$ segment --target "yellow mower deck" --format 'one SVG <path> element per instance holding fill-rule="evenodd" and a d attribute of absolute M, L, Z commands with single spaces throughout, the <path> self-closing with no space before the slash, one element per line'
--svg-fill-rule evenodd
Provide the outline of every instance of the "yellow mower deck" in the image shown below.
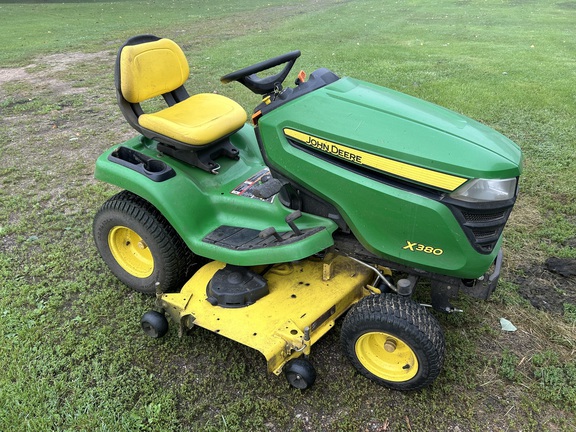
<path fill-rule="evenodd" d="M 297 262 L 275 265 L 263 275 L 269 286 L 269 294 L 250 305 L 238 308 L 226 308 L 213 305 L 207 301 L 206 287 L 216 272 L 225 267 L 224 263 L 214 261 L 204 266 L 185 284 L 180 293 L 159 295 L 160 306 L 165 309 L 180 326 L 181 331 L 197 325 L 260 351 L 267 358 L 268 370 L 278 375 L 286 362 L 303 354 L 308 354 L 311 346 L 333 327 L 334 321 L 354 304 L 371 292 L 365 287 L 375 280 L 373 271 L 351 259 L 333 254 L 323 260 L 309 259 Z M 265 271 L 264 267 L 253 270 Z"/>

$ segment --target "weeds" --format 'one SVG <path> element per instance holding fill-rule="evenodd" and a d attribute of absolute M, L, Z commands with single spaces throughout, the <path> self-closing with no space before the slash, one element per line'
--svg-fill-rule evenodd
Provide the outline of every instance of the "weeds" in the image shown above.
<path fill-rule="evenodd" d="M 507 350 L 502 353 L 502 358 L 501 363 L 499 369 L 499 374 L 503 377 L 511 381 L 515 381 L 517 377 L 517 373 L 516 369 L 519 363 L 519 357 Z"/>
<path fill-rule="evenodd" d="M 555 352 L 551 351 L 545 351 L 532 357 L 533 371 L 533 375 L 538 381 L 538 392 L 543 399 L 549 401 L 561 404 L 566 407 L 570 407 L 576 405 L 576 361 L 572 360 L 567 362 L 561 360 L 559 355 Z"/>
<path fill-rule="evenodd" d="M 565 321 L 569 324 L 576 325 L 576 305 L 570 303 L 566 303 L 563 305 L 564 309 L 564 317 Z"/>

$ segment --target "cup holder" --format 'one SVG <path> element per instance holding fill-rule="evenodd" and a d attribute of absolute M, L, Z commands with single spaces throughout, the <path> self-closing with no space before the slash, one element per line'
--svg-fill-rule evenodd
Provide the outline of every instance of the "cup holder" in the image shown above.
<path fill-rule="evenodd" d="M 131 148 L 120 146 L 111 153 L 108 158 L 110 161 L 121 165 L 135 171 L 156 182 L 161 182 L 170 179 L 176 175 L 175 171 L 163 161 L 150 157 Z"/>
<path fill-rule="evenodd" d="M 160 173 L 166 170 L 168 167 L 166 163 L 162 161 L 154 159 L 151 159 L 146 162 L 145 162 L 143 166 L 145 171 L 149 173 Z"/>

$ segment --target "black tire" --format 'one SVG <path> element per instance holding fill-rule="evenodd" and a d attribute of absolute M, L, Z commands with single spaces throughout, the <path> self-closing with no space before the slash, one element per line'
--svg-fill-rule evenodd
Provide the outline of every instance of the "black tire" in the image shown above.
<path fill-rule="evenodd" d="M 288 383 L 293 387 L 302 390 L 306 389 L 312 386 L 316 379 L 316 371 L 312 364 L 307 360 L 303 358 L 297 358 L 291 360 L 284 366 L 283 370 Z"/>
<path fill-rule="evenodd" d="M 141 326 L 143 330 L 149 337 L 156 338 L 161 338 L 168 332 L 169 326 L 168 322 L 165 315 L 153 310 L 147 312 L 142 316 L 141 321 Z"/>
<path fill-rule="evenodd" d="M 344 351 L 355 367 L 362 375 L 379 384 L 395 390 L 416 390 L 431 384 L 442 370 L 445 352 L 445 342 L 442 329 L 436 319 L 422 306 L 410 299 L 393 294 L 367 296 L 350 309 L 342 325 L 341 340 Z"/>
<path fill-rule="evenodd" d="M 155 282 L 160 282 L 160 288 L 164 293 L 179 290 L 190 275 L 194 260 L 193 254 L 173 228 L 154 206 L 140 197 L 128 191 L 123 191 L 106 201 L 96 215 L 93 224 L 93 232 L 96 245 L 103 259 L 115 276 L 133 290 L 148 294 L 155 294 Z"/>

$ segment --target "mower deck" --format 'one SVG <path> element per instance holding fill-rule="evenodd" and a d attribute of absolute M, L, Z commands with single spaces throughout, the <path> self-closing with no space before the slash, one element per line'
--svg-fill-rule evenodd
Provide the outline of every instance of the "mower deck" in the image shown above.
<path fill-rule="evenodd" d="M 226 264 L 215 261 L 204 266 L 185 284 L 179 294 L 160 294 L 159 299 L 160 306 L 180 325 L 181 332 L 196 325 L 227 337 L 261 352 L 266 358 L 269 372 L 280 374 L 284 365 L 291 359 L 309 353 L 310 347 L 324 335 L 334 325 L 334 321 L 354 304 L 371 292 L 365 287 L 374 280 L 374 271 L 348 258 L 337 255 L 330 255 L 323 259 L 312 259 L 275 265 L 269 268 L 263 267 L 252 268 L 257 273 L 261 272 L 268 284 L 269 293 L 252 304 L 239 307 L 214 306 L 207 300 L 207 286 L 217 271 L 224 268 Z"/>

